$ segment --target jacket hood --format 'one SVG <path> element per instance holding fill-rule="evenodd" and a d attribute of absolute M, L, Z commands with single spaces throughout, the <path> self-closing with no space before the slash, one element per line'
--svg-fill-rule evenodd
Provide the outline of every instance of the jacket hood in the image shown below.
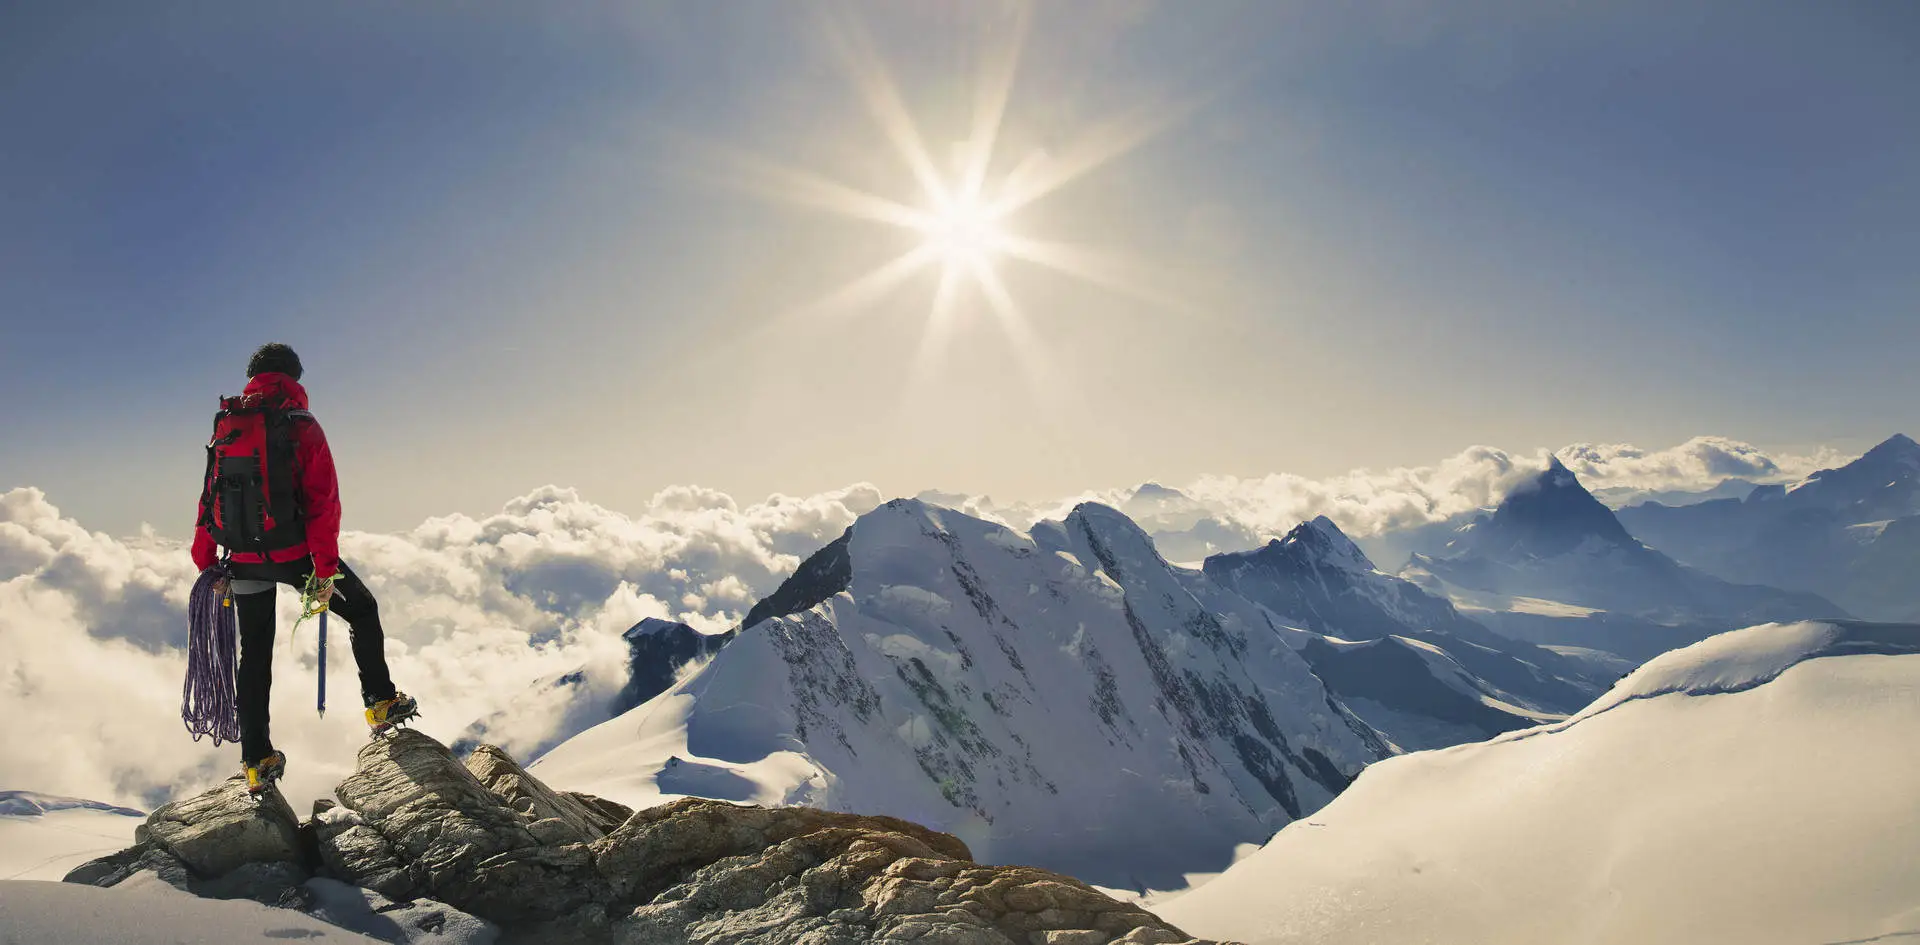
<path fill-rule="evenodd" d="M 294 409 L 307 409 L 309 405 L 308 395 L 303 387 L 289 375 L 277 372 L 263 372 L 250 379 L 243 394 L 251 398 L 256 397 L 265 402 L 279 401 Z"/>

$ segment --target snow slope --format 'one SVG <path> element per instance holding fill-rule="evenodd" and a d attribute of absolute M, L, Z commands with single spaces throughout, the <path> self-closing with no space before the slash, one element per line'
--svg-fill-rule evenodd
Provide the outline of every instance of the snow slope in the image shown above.
<path fill-rule="evenodd" d="M 1155 909 L 1192 934 L 1261 943 L 1750 943 L 1756 945 L 1906 940 L 1920 930 L 1920 754 L 1912 750 L 1920 723 L 1920 626 L 1838 622 L 1768 625 L 1724 634 L 1650 661 L 1583 712 L 1565 722 L 1439 751 L 1400 756 L 1373 766 L 1342 796 L 1206 886 Z"/>
<path fill-rule="evenodd" d="M 1259 608 L 1162 559 L 1145 533 L 1118 511 L 1089 503 L 1026 534 L 916 500 L 896 500 L 860 518 L 847 535 L 814 557 L 715 658 L 657 699 L 561 744 L 532 767 L 551 784 L 641 805 L 682 794 L 897 815 L 960 835 L 984 862 L 1029 862 L 1118 888 L 1169 888 L 1184 874 L 1223 869 L 1235 849 L 1324 804 L 1362 767 L 1390 749 L 1333 698 Z"/>
<path fill-rule="evenodd" d="M 66 872 L 85 861 L 117 851 L 133 844 L 133 831 L 146 820 L 143 812 L 98 802 L 20 791 L 0 791 L 0 879 L 59 880 Z"/>
<path fill-rule="evenodd" d="M 41 881 L 0 881 L 0 941 L 36 945 L 97 945 L 108 941 L 117 945 L 215 945 L 295 941 L 311 945 L 377 945 L 378 940 L 340 929 L 292 910 L 272 908 L 249 901 L 204 900 L 156 883 L 139 889 L 105 888 Z"/>

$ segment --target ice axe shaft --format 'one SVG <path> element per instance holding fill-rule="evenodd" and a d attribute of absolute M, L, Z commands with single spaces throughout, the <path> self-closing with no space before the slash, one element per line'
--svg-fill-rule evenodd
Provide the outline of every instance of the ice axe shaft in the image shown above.
<path fill-rule="evenodd" d="M 326 709 L 327 633 L 328 621 L 328 611 L 322 610 L 319 615 L 318 634 L 318 682 L 317 705 L 319 715 L 324 717 Z"/>

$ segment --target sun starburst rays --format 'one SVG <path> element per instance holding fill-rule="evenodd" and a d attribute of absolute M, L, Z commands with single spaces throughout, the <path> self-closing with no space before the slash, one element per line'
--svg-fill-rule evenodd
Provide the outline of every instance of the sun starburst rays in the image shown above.
<path fill-rule="evenodd" d="M 851 312 L 875 307 L 921 273 L 936 271 L 933 294 L 914 364 L 914 377 L 923 379 L 936 372 L 945 347 L 969 303 L 977 304 L 1002 329 L 1026 378 L 1037 387 L 1047 372 L 1045 349 L 999 267 L 1015 260 L 1154 302 L 1169 301 L 1126 275 L 1127 266 L 1089 247 L 1042 239 L 1023 231 L 1017 218 L 1040 200 L 1129 151 L 1167 125 L 1170 116 L 1162 109 L 1142 108 L 1100 125 L 1053 156 L 1036 149 L 995 174 L 1032 13 L 1026 4 L 1016 4 L 976 64 L 967 136 L 951 149 L 952 160 L 943 169 L 870 36 L 857 18 L 845 12 L 824 21 L 830 44 L 865 111 L 918 191 L 910 200 L 898 200 L 816 173 L 742 154 L 727 154 L 727 165 L 748 187 L 779 199 L 848 218 L 880 223 L 902 230 L 918 241 L 912 248 L 856 276 L 789 315 Z"/>

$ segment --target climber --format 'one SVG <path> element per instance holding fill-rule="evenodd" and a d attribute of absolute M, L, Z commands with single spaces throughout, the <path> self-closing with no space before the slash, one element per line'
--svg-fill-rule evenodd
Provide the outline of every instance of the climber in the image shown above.
<path fill-rule="evenodd" d="M 395 689 L 385 659 L 377 603 L 365 584 L 337 555 L 341 512 L 334 464 L 324 433 L 308 409 L 301 362 L 291 347 L 277 343 L 261 346 L 249 360 L 245 393 L 222 400 L 210 444 L 191 556 L 199 569 L 225 568 L 214 590 L 236 608 L 240 654 L 235 675 L 235 696 L 244 770 L 250 791 L 260 791 L 284 773 L 286 756 L 271 746 L 269 719 L 277 584 L 301 588 L 303 613 L 331 612 L 348 621 L 367 722 L 378 735 L 419 715 L 417 701 Z"/>

